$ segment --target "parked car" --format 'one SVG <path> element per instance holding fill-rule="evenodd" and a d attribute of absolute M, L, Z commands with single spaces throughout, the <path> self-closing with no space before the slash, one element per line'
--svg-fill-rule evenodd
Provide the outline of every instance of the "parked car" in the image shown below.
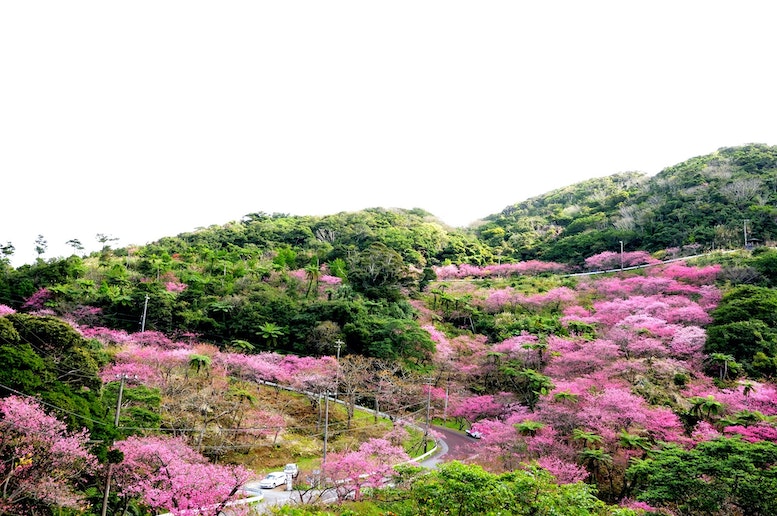
<path fill-rule="evenodd" d="M 482 436 L 482 434 L 480 432 L 474 431 L 471 429 L 467 429 L 466 432 L 467 435 L 476 439 L 480 439 Z"/>
<path fill-rule="evenodd" d="M 292 478 L 297 478 L 298 474 L 299 476 L 299 471 L 298 467 L 296 463 L 290 463 L 285 465 L 284 472 L 286 474 L 291 474 Z"/>
<path fill-rule="evenodd" d="M 265 478 L 261 480 L 259 484 L 260 488 L 267 489 L 271 489 L 277 487 L 286 483 L 286 473 L 278 471 L 280 472 L 272 472 L 268 474 Z"/>

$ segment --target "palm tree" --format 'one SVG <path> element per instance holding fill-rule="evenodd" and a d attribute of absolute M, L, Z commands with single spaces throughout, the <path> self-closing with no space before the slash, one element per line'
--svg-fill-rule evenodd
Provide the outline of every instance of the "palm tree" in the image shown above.
<path fill-rule="evenodd" d="M 211 357 L 204 355 L 197 354 L 193 354 L 189 356 L 189 365 L 190 369 L 194 369 L 198 375 L 202 369 L 209 371 L 211 363 Z"/>
<path fill-rule="evenodd" d="M 578 395 L 573 393 L 568 390 L 560 391 L 554 394 L 554 400 L 560 402 L 567 404 L 573 404 L 577 403 L 579 399 Z"/>
<path fill-rule="evenodd" d="M 746 397 L 750 395 L 755 389 L 755 385 L 753 382 L 749 381 L 746 381 L 742 382 L 743 389 L 742 394 Z"/>
<path fill-rule="evenodd" d="M 314 287 L 317 291 L 321 274 L 320 265 L 317 257 L 305 268 L 306 275 L 308 279 L 308 284 L 305 298 L 309 297 L 309 296 Z"/>
<path fill-rule="evenodd" d="M 709 395 L 705 397 L 696 396 L 688 399 L 691 404 L 690 413 L 697 417 L 709 420 L 714 415 L 718 415 L 724 406 L 715 399 L 713 395 Z"/>
<path fill-rule="evenodd" d="M 573 440 L 579 441 L 583 441 L 586 449 L 591 449 L 593 446 L 593 444 L 601 444 L 603 441 L 603 437 L 595 433 L 586 431 L 577 428 L 573 430 L 572 436 Z"/>
<path fill-rule="evenodd" d="M 717 367 L 719 375 L 719 379 L 723 380 L 728 378 L 729 370 L 738 370 L 739 366 L 735 361 L 735 358 L 731 355 L 723 353 L 712 353 L 707 357 L 707 361 L 714 367 Z"/>
<path fill-rule="evenodd" d="M 535 436 L 537 431 L 545 427 L 545 424 L 537 421 L 530 420 L 526 420 L 522 422 L 515 424 L 515 428 L 517 429 L 520 434 L 526 435 Z"/>
<path fill-rule="evenodd" d="M 607 474 L 610 485 L 610 493 L 613 494 L 614 490 L 613 480 L 611 472 L 611 467 L 613 463 L 613 457 L 600 448 L 588 448 L 580 451 L 580 456 L 583 461 L 585 466 L 591 474 L 591 477 L 597 485 L 601 485 L 599 481 L 602 477 L 601 473 L 603 468 Z"/>
<path fill-rule="evenodd" d="M 238 352 L 243 353 L 250 352 L 254 350 L 254 345 L 247 341 L 238 339 L 233 339 L 230 343 L 230 347 Z"/>
<path fill-rule="evenodd" d="M 759 411 L 741 410 L 731 416 L 720 420 L 719 422 L 721 426 L 745 426 L 745 427 L 763 422 L 773 423 L 777 418 L 774 416 L 767 416 Z"/>
<path fill-rule="evenodd" d="M 619 442 L 622 447 L 642 450 L 645 455 L 652 448 L 649 440 L 645 437 L 635 434 L 630 433 L 625 430 L 621 430 L 619 437 Z"/>
<path fill-rule="evenodd" d="M 527 404 L 530 411 L 533 411 L 541 395 L 546 395 L 555 387 L 550 378 L 532 369 L 527 368 L 522 370 L 518 374 L 519 378 L 524 380 Z"/>
<path fill-rule="evenodd" d="M 283 328 L 271 322 L 267 322 L 259 327 L 259 331 L 257 332 L 260 336 L 266 340 L 271 348 L 277 347 L 277 342 L 279 337 L 283 336 L 285 332 Z"/>
<path fill-rule="evenodd" d="M 242 404 L 246 402 L 251 406 L 255 405 L 257 398 L 252 392 L 244 388 L 236 387 L 231 387 L 227 394 L 228 396 L 236 398 L 237 402 L 235 406 L 235 413 L 233 419 L 233 426 L 236 428 L 240 428 L 242 421 L 242 416 L 243 414 L 239 409 Z"/>

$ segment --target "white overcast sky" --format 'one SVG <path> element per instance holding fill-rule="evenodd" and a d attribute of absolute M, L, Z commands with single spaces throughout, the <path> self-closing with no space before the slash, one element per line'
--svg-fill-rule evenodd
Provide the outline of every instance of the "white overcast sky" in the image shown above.
<path fill-rule="evenodd" d="M 120 238 L 115 245 L 144 244 L 159 238 L 238 219 L 251 212 L 323 215 L 372 207 L 424 208 L 452 226 L 463 226 L 522 200 L 590 178 L 635 170 L 653 175 L 669 165 L 725 147 L 752 143 L 777 144 L 777 96 L 775 82 L 777 2 L 769 1 L 414 1 L 67 1 L 1 2 L 0 16 L 0 243 L 11 241 L 16 247 L 15 265 L 34 260 L 34 239 L 41 233 L 50 244 L 45 259 L 71 254 L 64 242 L 76 237 L 90 250 L 97 249 L 97 232 Z"/>

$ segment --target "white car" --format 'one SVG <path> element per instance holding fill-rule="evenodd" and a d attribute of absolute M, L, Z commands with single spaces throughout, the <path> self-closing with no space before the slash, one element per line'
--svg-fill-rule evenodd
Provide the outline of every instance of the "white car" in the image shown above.
<path fill-rule="evenodd" d="M 271 489 L 277 487 L 286 483 L 286 474 L 283 472 L 271 472 L 263 479 L 259 482 L 259 487 L 265 489 Z"/>
<path fill-rule="evenodd" d="M 467 435 L 476 439 L 480 439 L 482 436 L 482 434 L 480 432 L 474 431 L 470 429 L 467 429 L 466 432 Z"/>

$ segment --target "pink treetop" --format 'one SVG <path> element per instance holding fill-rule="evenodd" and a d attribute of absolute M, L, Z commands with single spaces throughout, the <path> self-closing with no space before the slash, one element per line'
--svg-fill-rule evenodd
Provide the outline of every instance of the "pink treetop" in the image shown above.
<path fill-rule="evenodd" d="M 119 378 L 123 377 L 131 382 L 153 385 L 158 383 L 159 379 L 156 369 L 148 364 L 133 362 L 112 363 L 100 371 L 100 376 L 104 384 L 115 381 Z"/>
<path fill-rule="evenodd" d="M 175 293 L 179 293 L 184 291 L 189 286 L 183 283 L 175 281 L 170 281 L 165 283 L 165 287 L 166 291 Z"/>
<path fill-rule="evenodd" d="M 408 461 L 409 457 L 400 446 L 392 445 L 388 440 L 372 438 L 361 444 L 357 451 L 331 454 L 322 468 L 324 476 L 335 482 L 335 489 L 340 499 L 346 499 L 352 492 L 355 500 L 359 500 L 362 488 L 367 487 L 377 487 L 382 485 L 387 477 L 393 475 L 393 467 L 400 463 Z"/>
<path fill-rule="evenodd" d="M 240 353 L 219 353 L 214 360 L 223 365 L 230 375 L 246 380 L 258 382 L 270 382 L 282 384 L 288 384 L 290 380 L 287 369 L 280 365 L 283 356 L 276 353 L 267 352 L 254 355 L 248 355 Z"/>
<path fill-rule="evenodd" d="M 480 267 L 464 263 L 459 265 L 458 277 L 462 278 L 471 277 L 482 277 L 486 276 L 486 270 Z"/>
<path fill-rule="evenodd" d="M 585 259 L 585 267 L 590 270 L 607 270 L 619 268 L 622 265 L 627 267 L 646 264 L 657 264 L 661 261 L 651 257 L 650 254 L 644 251 L 637 251 L 621 253 L 606 251 Z"/>
<path fill-rule="evenodd" d="M 46 302 L 53 297 L 54 293 L 46 288 L 45 287 L 40 289 L 26 299 L 24 304 L 22 305 L 22 309 L 27 310 L 40 310 L 44 308 Z"/>
<path fill-rule="evenodd" d="M 551 376 L 555 383 L 556 378 L 569 380 L 586 375 L 603 368 L 609 363 L 614 361 L 623 355 L 617 344 L 611 341 L 598 339 L 590 342 L 582 342 L 574 348 L 571 346 L 565 347 L 564 351 L 559 351 L 558 345 L 550 349 L 557 352 L 545 370 L 545 374 Z"/>
<path fill-rule="evenodd" d="M 458 272 L 458 268 L 455 264 L 450 264 L 445 266 L 433 267 L 437 280 L 443 280 L 452 279 L 456 277 Z"/>
<path fill-rule="evenodd" d="M 509 287 L 506 288 L 490 290 L 486 298 L 483 302 L 484 309 L 490 313 L 496 313 L 510 307 L 515 304 L 518 298 L 513 288 Z"/>
<path fill-rule="evenodd" d="M 570 327 L 569 322 L 580 322 L 588 324 L 593 324 L 597 322 L 592 312 L 581 306 L 577 305 L 573 305 L 565 308 L 562 313 L 564 315 L 560 318 L 560 322 L 566 327 Z"/>
<path fill-rule="evenodd" d="M 165 349 L 171 349 L 184 347 L 188 347 L 188 344 L 172 342 L 172 340 L 162 333 L 157 331 L 146 331 L 142 332 L 137 332 L 129 335 L 129 340 L 137 344 L 149 346 L 156 346 Z"/>
<path fill-rule="evenodd" d="M 124 461 L 116 466 L 113 478 L 117 485 L 116 492 L 121 495 L 141 498 L 145 504 L 157 511 L 166 510 L 177 516 L 190 515 L 196 513 L 205 516 L 216 516 L 224 509 L 226 503 L 237 498 L 239 488 L 252 476 L 251 472 L 240 466 L 222 466 L 211 464 L 202 456 L 186 445 L 181 438 L 155 437 L 142 437 L 132 436 L 114 446 L 124 454 Z M 230 511 L 241 511 L 240 506 L 232 506 Z"/>
<path fill-rule="evenodd" d="M 621 430 L 630 430 L 633 426 L 644 428 L 648 418 L 646 404 L 643 399 L 631 393 L 629 389 L 610 384 L 603 386 L 603 392 L 592 394 L 586 393 L 583 397 L 579 416 L 585 427 L 604 437 L 606 441 L 613 441 Z"/>
<path fill-rule="evenodd" d="M 322 392 L 326 390 L 334 390 L 334 382 L 337 376 L 337 362 L 334 357 L 327 356 L 318 358 L 312 357 L 300 357 L 292 355 L 288 355 L 283 357 L 279 365 L 291 382 L 294 387 L 300 390 L 304 390 L 316 392 Z"/>
<path fill-rule="evenodd" d="M 506 359 L 522 358 L 527 352 L 526 344 L 531 345 L 539 343 L 539 337 L 528 333 L 524 332 L 520 335 L 511 337 L 493 346 L 492 351 L 504 354 Z"/>
<path fill-rule="evenodd" d="M 561 273 L 567 271 L 567 266 L 563 264 L 555 262 L 546 262 L 535 260 L 531 260 L 527 261 L 517 263 L 515 269 L 519 274 L 530 275 L 535 275 L 547 272 L 550 273 Z"/>
<path fill-rule="evenodd" d="M 564 272 L 567 268 L 566 265 L 555 262 L 545 262 L 534 260 L 515 263 L 494 264 L 483 267 L 479 267 L 467 264 L 463 264 L 458 267 L 452 264 L 433 268 L 438 280 L 457 279 L 469 277 L 506 277 L 520 275 L 537 275 L 545 272 L 558 273 Z"/>
<path fill-rule="evenodd" d="M 703 308 L 710 311 L 717 307 L 722 297 L 721 291 L 713 285 L 706 285 L 701 287 L 700 286 L 698 304 Z"/>
<path fill-rule="evenodd" d="M 761 412 L 763 414 L 769 416 L 777 416 L 777 388 L 774 384 L 768 383 L 750 382 L 750 385 L 741 384 L 737 387 L 737 391 L 744 397 L 744 402 L 748 410 Z"/>
<path fill-rule="evenodd" d="M 89 433 L 85 430 L 78 432 L 68 432 L 64 423 L 46 414 L 37 402 L 21 397 L 11 396 L 0 400 L 0 476 L 3 480 L 3 487 L 0 491 L 0 512 L 11 514 L 23 514 L 25 500 L 32 499 L 46 504 L 80 508 L 84 501 L 77 494 L 75 487 L 81 476 L 94 470 L 96 466 L 96 460 L 88 451 Z"/>
<path fill-rule="evenodd" d="M 0 304 L 0 316 L 8 315 L 11 314 L 16 313 L 16 310 L 6 305 L 2 304 Z"/>
<path fill-rule="evenodd" d="M 740 435 L 745 441 L 752 442 L 764 441 L 777 442 L 777 428 L 770 424 L 762 422 L 760 422 L 753 425 L 745 426 L 738 425 L 725 427 L 723 431 L 724 435 Z"/>
<path fill-rule="evenodd" d="M 594 311 L 593 320 L 604 326 L 612 326 L 620 322 L 630 315 L 648 316 L 676 323 L 691 324 L 697 325 L 709 323 L 711 319 L 699 305 L 684 297 L 678 296 L 664 296 L 660 295 L 648 296 L 639 296 L 635 295 L 624 299 L 597 301 L 593 303 Z"/>
<path fill-rule="evenodd" d="M 102 327 L 82 327 L 78 329 L 85 338 L 94 338 L 106 344 L 122 344 L 129 341 L 129 337 L 126 331 L 122 330 L 118 330 Z"/>
<path fill-rule="evenodd" d="M 576 301 L 577 297 L 577 293 L 573 290 L 567 287 L 557 287 L 544 293 L 536 294 L 520 298 L 517 300 L 519 304 L 529 308 L 537 309 L 552 308 L 557 310 Z"/>
<path fill-rule="evenodd" d="M 473 396 L 463 399 L 455 406 L 450 409 L 450 415 L 454 417 L 460 417 L 472 423 L 482 418 L 496 417 L 500 415 L 504 414 L 506 408 L 503 404 L 496 402 L 494 395 L 482 395 L 480 396 Z"/>
<path fill-rule="evenodd" d="M 649 296 L 658 295 L 694 295 L 699 293 L 701 287 L 695 286 L 680 282 L 674 279 L 660 276 L 631 276 L 625 277 L 598 278 L 588 285 L 601 297 L 607 299 L 624 298 L 635 295 Z"/>
<path fill-rule="evenodd" d="M 685 326 L 678 329 L 673 336 L 670 342 L 670 347 L 672 354 L 680 358 L 698 358 L 702 353 L 706 340 L 706 330 L 696 326 Z"/>
<path fill-rule="evenodd" d="M 687 443 L 687 438 L 683 435 L 684 427 L 678 416 L 670 409 L 665 407 L 651 407 L 647 409 L 647 417 L 643 425 L 649 436 L 656 441 L 682 443 Z"/>
<path fill-rule="evenodd" d="M 545 455 L 536 460 L 538 465 L 553 475 L 559 484 L 567 484 L 585 481 L 589 475 L 588 471 L 583 467 L 574 462 L 564 460 L 552 455 Z"/>
<path fill-rule="evenodd" d="M 712 424 L 706 421 L 701 421 L 696 424 L 691 434 L 692 441 L 697 442 L 709 441 L 719 437 L 722 435 Z"/>
<path fill-rule="evenodd" d="M 428 332 L 435 345 L 434 363 L 442 365 L 451 365 L 455 355 L 453 348 L 449 340 L 445 334 L 434 327 L 432 324 L 422 326 L 422 328 Z"/>
<path fill-rule="evenodd" d="M 720 264 L 716 264 L 702 267 L 693 267 L 689 266 L 684 262 L 676 262 L 652 269 L 648 274 L 659 274 L 665 277 L 673 278 L 686 283 L 699 286 L 704 285 L 710 285 L 714 284 L 722 268 Z"/>

